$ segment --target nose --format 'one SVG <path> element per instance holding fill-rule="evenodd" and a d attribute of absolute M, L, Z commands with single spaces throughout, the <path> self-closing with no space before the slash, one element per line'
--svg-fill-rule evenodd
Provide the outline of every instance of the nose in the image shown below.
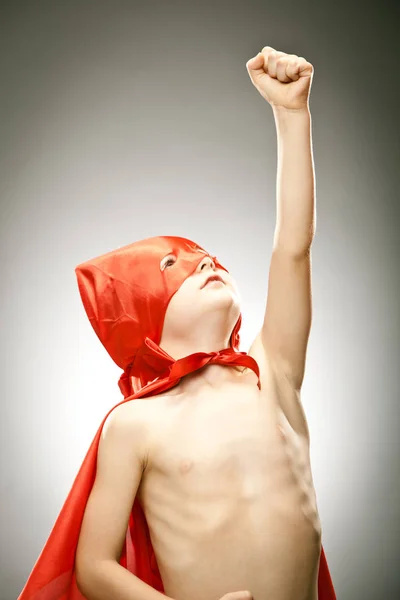
<path fill-rule="evenodd" d="M 199 271 L 203 270 L 208 267 L 213 269 L 214 271 L 215 269 L 215 263 L 212 257 L 208 256 L 205 256 L 202 261 L 199 263 L 198 268 Z"/>

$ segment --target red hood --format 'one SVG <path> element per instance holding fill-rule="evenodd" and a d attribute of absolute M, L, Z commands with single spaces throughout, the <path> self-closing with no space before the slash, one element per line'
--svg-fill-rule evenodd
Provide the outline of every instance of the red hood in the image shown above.
<path fill-rule="evenodd" d="M 78 265 L 75 270 L 80 293 L 85 310 L 95 332 L 114 362 L 124 370 L 119 383 L 122 392 L 125 397 L 140 389 L 160 375 L 158 361 L 154 362 L 149 355 L 149 347 L 146 343 L 146 337 L 159 347 L 165 315 L 169 301 L 187 277 L 193 274 L 201 260 L 206 256 L 210 256 L 204 249 L 186 238 L 167 236 L 149 238 L 136 242 Z M 177 258 L 173 268 L 161 271 L 160 266 L 161 258 L 173 252 Z M 240 315 L 232 333 L 230 344 L 236 351 L 239 347 L 239 331 L 242 319 Z M 217 267 L 226 271 L 216 257 L 211 257 Z"/>

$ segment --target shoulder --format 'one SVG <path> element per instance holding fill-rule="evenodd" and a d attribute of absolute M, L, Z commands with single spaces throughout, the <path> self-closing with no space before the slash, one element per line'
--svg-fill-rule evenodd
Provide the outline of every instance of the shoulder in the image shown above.
<path fill-rule="evenodd" d="M 123 428 L 125 427 L 136 426 L 138 422 L 144 418 L 144 412 L 143 402 L 137 399 L 127 401 L 115 406 L 111 411 L 107 417 L 104 424 L 103 431 L 107 431 L 111 427 L 118 427 Z"/>
<path fill-rule="evenodd" d="M 149 434 L 149 421 L 145 403 L 139 399 L 135 399 L 118 405 L 111 411 L 105 420 L 101 433 L 100 446 L 104 448 L 115 447 L 119 446 L 124 447 L 127 451 L 130 449 L 135 452 L 139 450 L 145 451 Z"/>
<path fill-rule="evenodd" d="M 102 431 L 102 438 L 113 435 L 130 437 L 134 440 L 148 441 L 154 429 L 163 418 L 168 400 L 168 394 L 162 393 L 149 397 L 129 400 L 118 405 L 112 410 L 105 420 Z"/>

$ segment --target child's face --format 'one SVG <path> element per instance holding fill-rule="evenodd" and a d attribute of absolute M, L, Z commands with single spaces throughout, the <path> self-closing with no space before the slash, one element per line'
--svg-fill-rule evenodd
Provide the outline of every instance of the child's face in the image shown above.
<path fill-rule="evenodd" d="M 212 314 L 219 314 L 221 318 L 227 319 L 227 323 L 233 328 L 240 314 L 240 295 L 236 284 L 232 276 L 224 269 L 216 268 L 210 257 L 205 257 L 199 264 L 193 274 L 187 277 L 172 297 L 168 305 L 165 316 L 164 328 L 182 335 L 186 329 L 207 320 Z M 165 256 L 161 261 L 160 266 L 161 270 L 173 270 L 176 257 L 172 254 Z M 218 275 L 223 281 L 213 281 L 206 284 L 207 279 L 212 275 Z"/>

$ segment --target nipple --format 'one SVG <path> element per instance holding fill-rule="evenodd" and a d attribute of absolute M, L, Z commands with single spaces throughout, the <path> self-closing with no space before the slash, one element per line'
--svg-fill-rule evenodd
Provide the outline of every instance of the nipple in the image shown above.
<path fill-rule="evenodd" d="M 280 436 L 282 439 L 286 439 L 286 433 L 282 425 L 278 425 L 278 429 L 280 434 Z"/>
<path fill-rule="evenodd" d="M 186 459 L 181 461 L 179 466 L 179 470 L 181 474 L 185 474 L 190 471 L 193 466 L 193 461 L 188 459 Z"/>

